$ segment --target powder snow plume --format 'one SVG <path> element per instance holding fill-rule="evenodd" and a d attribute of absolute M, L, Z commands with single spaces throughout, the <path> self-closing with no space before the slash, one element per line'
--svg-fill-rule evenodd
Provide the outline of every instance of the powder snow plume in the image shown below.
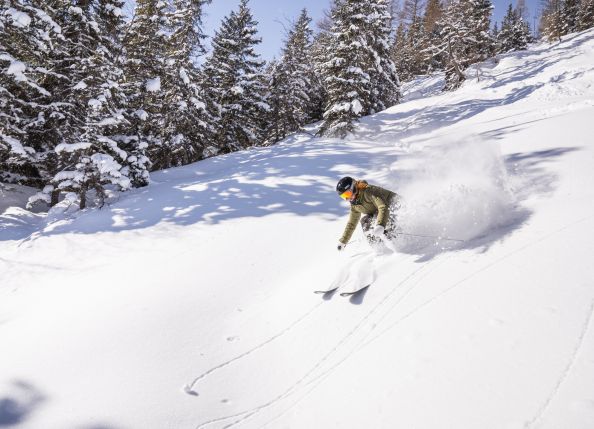
<path fill-rule="evenodd" d="M 505 225 L 517 217 L 515 199 L 510 187 L 504 160 L 496 143 L 484 141 L 475 135 L 456 141 L 446 141 L 438 147 L 424 148 L 422 152 L 410 160 L 413 165 L 392 182 L 402 197 L 398 218 L 398 222 L 402 232 L 417 235 L 453 238 L 468 242 Z M 402 236 L 400 241 L 401 251 L 416 251 L 436 241 L 421 237 Z M 439 246 L 451 248 L 458 242 L 440 239 Z"/>

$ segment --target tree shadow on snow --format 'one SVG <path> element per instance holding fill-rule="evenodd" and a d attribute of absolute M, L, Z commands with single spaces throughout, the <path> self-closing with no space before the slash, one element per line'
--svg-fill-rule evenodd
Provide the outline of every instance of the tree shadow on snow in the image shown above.
<path fill-rule="evenodd" d="M 331 139 L 310 140 L 302 135 L 296 135 L 285 143 L 269 148 L 257 148 L 216 157 L 188 166 L 161 171 L 152 175 L 153 182 L 149 187 L 136 189 L 122 195 L 121 200 L 100 210 L 92 209 L 77 213 L 70 219 L 60 219 L 43 230 L 44 236 L 68 232 L 88 234 L 104 231 L 120 231 L 146 228 L 163 222 L 181 226 L 197 224 L 211 225 L 234 219 L 266 216 L 281 213 L 289 213 L 299 216 L 318 215 L 330 220 L 344 217 L 348 212 L 348 206 L 337 197 L 334 188 L 337 180 L 345 174 L 364 176 L 366 172 L 382 169 L 381 165 L 375 165 L 374 157 L 370 157 L 365 148 L 345 148 L 343 141 Z M 392 163 L 398 159 L 398 154 L 390 147 L 385 147 L 383 162 Z M 27 238 L 29 231 L 25 231 L 20 238 L 13 233 L 0 235 L 0 240 Z M 296 141 L 300 139 L 305 140 L 305 144 Z"/>

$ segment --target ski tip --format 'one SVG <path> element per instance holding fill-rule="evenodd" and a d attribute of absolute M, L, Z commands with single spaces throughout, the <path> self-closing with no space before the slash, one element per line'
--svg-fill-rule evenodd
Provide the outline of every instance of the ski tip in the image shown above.
<path fill-rule="evenodd" d="M 323 290 L 317 290 L 313 292 L 316 294 L 328 294 L 333 292 L 338 288 L 333 288 L 335 289 Z"/>
<path fill-rule="evenodd" d="M 344 292 L 340 293 L 340 296 L 343 297 L 351 297 L 360 293 L 366 290 L 370 285 L 370 284 L 352 292 Z"/>

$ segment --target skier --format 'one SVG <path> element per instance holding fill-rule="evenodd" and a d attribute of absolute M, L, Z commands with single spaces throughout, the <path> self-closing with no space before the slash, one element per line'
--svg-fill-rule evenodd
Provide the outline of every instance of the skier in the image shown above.
<path fill-rule="evenodd" d="M 386 240 L 386 242 L 395 237 L 396 233 L 395 217 L 396 211 L 399 207 L 399 198 L 398 194 L 378 186 L 370 185 L 364 180 L 357 180 L 347 176 L 338 181 L 336 190 L 340 197 L 350 202 L 350 217 L 337 247 L 339 251 L 343 250 L 349 241 L 356 228 L 357 223 L 360 219 L 361 226 L 370 244 Z M 372 230 L 372 224 L 375 219 L 375 226 Z"/>

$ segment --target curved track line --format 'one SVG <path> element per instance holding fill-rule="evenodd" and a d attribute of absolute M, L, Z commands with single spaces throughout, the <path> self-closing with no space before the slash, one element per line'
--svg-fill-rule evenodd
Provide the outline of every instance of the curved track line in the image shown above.
<path fill-rule="evenodd" d="M 198 394 L 193 389 L 197 382 L 203 379 L 213 373 L 251 354 L 284 335 L 291 330 L 310 315 L 325 302 L 321 301 L 315 305 L 284 329 L 260 344 L 216 366 L 211 368 L 205 372 L 194 378 L 192 382 L 185 385 L 184 390 L 187 394 L 194 395 Z"/>
<path fill-rule="evenodd" d="M 361 319 L 350 331 L 341 338 L 339 342 L 316 363 L 299 379 L 283 392 L 270 400 L 260 405 L 245 411 L 232 415 L 224 416 L 206 421 L 197 426 L 196 429 L 200 429 L 209 425 L 231 419 L 237 417 L 242 417 L 224 426 L 225 429 L 232 427 L 248 419 L 254 415 L 267 408 L 290 396 L 302 385 L 308 386 L 318 378 L 319 376 L 305 384 L 303 383 L 330 358 L 345 343 L 354 335 L 375 312 L 378 308 L 382 306 L 399 287 L 431 264 L 431 262 L 422 265 L 407 276 L 393 288 L 368 312 Z"/>
<path fill-rule="evenodd" d="M 362 346 L 364 347 L 369 344 L 423 308 L 441 298 L 473 277 L 489 269 L 512 256 L 542 242 L 547 240 L 557 234 L 558 234 L 571 227 L 591 219 L 594 218 L 594 214 L 586 217 L 564 226 L 545 235 L 523 246 L 504 255 L 492 262 L 487 264 L 458 281 L 454 283 L 442 291 L 420 304 L 402 317 L 394 322 Z"/>
<path fill-rule="evenodd" d="M 361 345 L 364 341 L 381 321 L 386 317 L 390 310 L 394 308 L 399 303 L 427 276 L 435 269 L 442 264 L 435 266 L 432 265 L 431 270 L 425 272 L 400 296 L 395 303 L 391 306 L 389 310 L 382 315 L 374 324 L 368 332 L 352 347 L 351 352 L 338 361 L 331 367 L 330 367 L 304 384 L 304 387 L 312 386 L 307 393 L 300 398 L 274 418 L 266 423 L 262 427 L 267 426 L 279 418 L 298 404 L 324 380 L 328 377 L 354 354 L 362 349 Z M 418 271 L 412 273 L 410 276 L 403 280 L 384 297 L 381 302 L 376 305 L 376 308 L 389 299 L 390 295 Z M 428 265 L 430 263 L 426 263 L 422 268 Z M 445 261 L 440 262 L 445 263 Z"/>
<path fill-rule="evenodd" d="M 363 337 L 359 343 L 360 347 L 354 350 L 354 352 L 346 356 L 334 366 L 304 385 L 307 386 L 319 379 L 323 379 L 348 359 L 404 320 L 411 316 L 422 308 L 441 297 L 479 273 L 488 269 L 511 256 L 543 241 L 571 227 L 588 220 L 594 217 L 594 215 L 591 215 L 564 226 L 505 255 L 465 277 L 443 291 L 418 306 L 393 323 L 368 341 L 361 344 L 369 334 Z M 545 404 L 541 408 L 541 412 L 532 420 L 534 421 L 542 415 L 555 395 L 559 387 L 570 372 L 591 320 L 594 316 L 594 299 L 591 305 L 590 312 L 584 328 L 579 338 L 579 342 L 574 352 L 572 361 L 568 366 L 562 376 L 555 389 Z M 425 273 L 389 308 L 392 309 L 408 295 L 431 271 Z M 378 323 L 386 317 L 389 312 L 386 312 L 378 321 Z M 302 399 L 300 399 L 283 413 L 295 406 Z M 399 286 L 412 276 L 412 274 L 399 284 Z M 391 293 L 391 292 L 381 301 L 385 301 Z M 372 311 L 374 311 L 382 303 L 380 302 Z M 275 420 L 269 421 L 266 425 Z M 316 384 L 310 391 L 318 385 Z"/>
<path fill-rule="evenodd" d="M 527 428 L 535 427 L 536 424 L 540 421 L 550 405 L 552 401 L 558 393 L 562 385 L 568 377 L 576 362 L 580 352 L 584 344 L 584 340 L 591 324 L 594 314 L 594 298 L 590 304 L 587 317 L 582 325 L 575 345 L 571 354 L 570 359 L 564 368 L 559 378 L 555 384 L 551 392 L 547 397 L 543 404 L 541 405 L 536 414 L 527 424 Z"/>

